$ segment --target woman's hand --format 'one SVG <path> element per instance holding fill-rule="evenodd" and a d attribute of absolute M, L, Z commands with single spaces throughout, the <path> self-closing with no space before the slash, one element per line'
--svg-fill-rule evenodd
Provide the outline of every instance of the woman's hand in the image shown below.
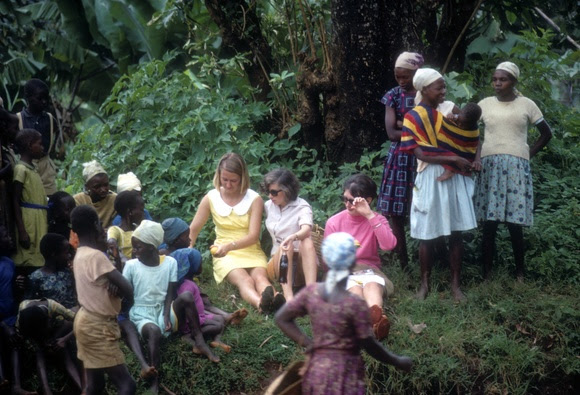
<path fill-rule="evenodd" d="M 170 321 L 169 317 L 164 317 L 165 327 L 165 332 L 170 332 L 172 328 L 172 325 Z"/>
<path fill-rule="evenodd" d="M 219 258 L 226 256 L 229 251 L 231 251 L 233 246 L 231 242 L 226 244 L 219 245 L 215 244 L 211 246 L 213 247 L 217 247 L 217 251 L 213 254 L 214 257 Z"/>
<path fill-rule="evenodd" d="M 476 160 L 472 163 L 471 168 L 471 170 L 474 171 L 480 172 L 482 169 L 482 165 L 480 160 Z"/>
<path fill-rule="evenodd" d="M 369 219 L 373 218 L 375 216 L 373 212 L 370 208 L 368 201 L 365 198 L 361 197 L 355 197 L 352 205 L 353 205 L 355 213 Z"/>
<path fill-rule="evenodd" d="M 281 246 L 282 250 L 287 251 L 292 248 L 293 248 L 293 242 L 297 240 L 298 240 L 296 234 L 291 234 L 291 235 L 285 238 L 280 245 L 280 248 Z"/>

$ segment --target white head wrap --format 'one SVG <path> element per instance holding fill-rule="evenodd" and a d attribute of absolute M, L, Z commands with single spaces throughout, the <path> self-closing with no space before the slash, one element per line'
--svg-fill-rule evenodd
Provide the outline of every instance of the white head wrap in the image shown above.
<path fill-rule="evenodd" d="M 421 91 L 424 87 L 428 86 L 439 79 L 444 77 L 437 71 L 431 68 L 423 68 L 417 70 L 414 76 L 413 81 L 413 85 L 417 91 L 415 98 L 415 104 L 419 104 L 422 100 L 422 96 Z"/>
<path fill-rule="evenodd" d="M 144 243 L 152 245 L 157 248 L 162 244 L 163 240 L 164 232 L 161 224 L 153 221 L 147 220 L 143 220 L 139 226 L 133 232 L 132 236 Z"/>
<path fill-rule="evenodd" d="M 397 57 L 395 65 L 395 69 L 396 67 L 412 70 L 416 70 L 420 68 L 424 64 L 424 60 L 422 56 L 418 53 L 410 52 L 403 52 Z"/>
<path fill-rule="evenodd" d="M 99 174 L 107 174 L 107 173 L 100 163 L 95 160 L 89 162 L 83 163 L 83 170 L 82 174 L 86 184 L 90 179 Z"/>
<path fill-rule="evenodd" d="M 130 191 L 132 190 L 141 191 L 142 186 L 140 181 L 137 177 L 133 172 L 130 172 L 125 174 L 119 174 L 117 180 L 117 194 L 118 194 L 124 191 Z"/>
<path fill-rule="evenodd" d="M 517 80 L 519 80 L 520 72 L 520 71 L 517 65 L 511 62 L 507 61 L 499 64 L 496 68 L 496 70 L 502 70 L 507 72 L 511 75 Z"/>
<path fill-rule="evenodd" d="M 350 273 L 350 269 L 354 263 L 356 258 L 356 253 L 355 240 L 350 234 L 343 232 L 337 232 L 330 235 L 324 239 L 322 246 L 322 254 L 325 262 L 329 269 L 325 281 L 325 289 L 327 294 L 331 292 L 339 281 L 347 277 Z"/>

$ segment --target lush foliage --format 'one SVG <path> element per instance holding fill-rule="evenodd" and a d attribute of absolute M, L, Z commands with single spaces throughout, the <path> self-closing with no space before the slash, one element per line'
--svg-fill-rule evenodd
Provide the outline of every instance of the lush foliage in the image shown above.
<path fill-rule="evenodd" d="M 548 147 L 532 160 L 536 201 L 535 225 L 525 232 L 527 284 L 515 284 L 509 275 L 513 262 L 507 230 L 499 228 L 495 279 L 482 285 L 479 264 L 481 243 L 479 231 L 467 233 L 463 277 L 469 301 L 463 305 L 452 304 L 448 295 L 447 267 L 436 267 L 433 274 L 433 292 L 423 304 L 412 298 L 419 274 L 416 266 L 409 274 L 400 272 L 392 255 L 386 254 L 387 270 L 397 287 L 397 295 L 387 303 L 393 326 L 388 345 L 396 352 L 412 355 L 417 364 L 413 374 L 405 375 L 367 359 L 369 393 L 431 393 L 435 392 L 482 393 L 571 393 L 580 372 L 578 356 L 580 346 L 576 288 L 580 282 L 578 231 L 580 208 L 578 200 L 579 116 L 572 97 L 561 94 L 578 84 L 578 52 L 555 52 L 551 49 L 556 38 L 548 31 L 504 33 L 498 24 L 478 26 L 478 37 L 469 48 L 465 72 L 446 74 L 450 98 L 461 104 L 491 95 L 490 72 L 499 61 L 511 59 L 523 70 L 519 91 L 537 102 L 555 133 Z M 114 185 L 117 174 L 133 170 L 143 182 L 146 206 L 158 220 L 175 215 L 190 221 L 201 198 L 210 189 L 217 159 L 230 150 L 242 154 L 249 164 L 253 188 L 258 190 L 262 175 L 276 167 L 291 168 L 302 182 L 301 196 L 313 204 L 316 222 L 321 224 L 342 206 L 338 199 L 343 178 L 361 170 L 380 183 L 383 159 L 389 144 L 370 148 L 357 162 L 338 166 L 322 152 L 304 148 L 298 138 L 299 127 L 289 118 L 282 138 L 269 133 L 272 112 L 293 113 L 296 103 L 296 63 L 289 60 L 294 53 L 309 48 L 300 18 L 285 19 L 286 8 L 260 3 L 266 37 L 280 62 L 280 70 L 270 75 L 271 102 L 256 102 L 244 68 L 248 62 L 246 54 L 226 55 L 217 29 L 208 22 L 207 10 L 197 1 L 185 11 L 179 9 L 182 1 L 165 1 L 165 9 L 155 14 L 153 23 L 170 23 L 176 12 L 182 12 L 192 35 L 184 48 L 189 64 L 182 68 L 184 52 L 177 51 L 128 69 L 129 73 L 118 80 L 101 108 L 102 123 L 87 122 L 75 145 L 69 147 L 60 186 L 72 193 L 82 190 L 81 162 L 98 158 L 108 170 Z M 191 354 L 188 347 L 172 339 L 164 344 L 162 382 L 175 393 L 194 393 L 260 392 L 270 376 L 301 354 L 279 331 L 270 318 L 252 312 L 240 329 L 229 328 L 223 340 L 235 347 L 218 366 Z M 209 224 L 196 243 L 205 258 L 202 287 L 219 306 L 229 311 L 243 305 L 232 286 L 216 286 L 211 277 L 209 255 L 205 248 L 213 241 Z M 328 15 L 316 20 L 317 2 L 299 2 L 313 4 L 312 22 L 323 26 Z M 297 40 L 289 47 L 285 40 L 287 24 Z M 127 357 L 133 374 L 136 378 L 140 369 L 132 356 Z M 424 322 L 428 327 L 416 334 L 409 325 Z M 412 241 L 409 248 L 413 262 L 417 257 L 417 244 Z M 122 30 L 127 28 L 119 19 L 114 26 Z M 266 251 L 269 236 L 261 237 Z M 118 0 L 117 5 L 135 2 Z M 537 138 L 532 130 L 530 140 Z"/>

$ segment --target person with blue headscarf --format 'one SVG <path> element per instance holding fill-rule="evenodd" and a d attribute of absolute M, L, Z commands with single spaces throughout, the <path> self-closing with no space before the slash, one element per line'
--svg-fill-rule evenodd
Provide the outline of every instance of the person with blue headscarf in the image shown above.
<path fill-rule="evenodd" d="M 275 316 L 276 323 L 285 334 L 301 346 L 306 348 L 307 357 L 302 383 L 302 393 L 347 394 L 365 394 L 364 362 L 360 353 L 361 348 L 378 360 L 409 372 L 413 364 L 410 358 L 393 354 L 382 345 L 373 335 L 369 310 L 366 303 L 362 298 L 347 291 L 346 284 L 356 259 L 356 250 L 354 237 L 344 232 L 330 234 L 324 241 L 322 247 L 322 255 L 329 270 L 324 283 L 317 283 L 309 285 L 283 306 Z M 295 318 L 310 315 L 313 337 L 309 337 L 296 325 Z"/>

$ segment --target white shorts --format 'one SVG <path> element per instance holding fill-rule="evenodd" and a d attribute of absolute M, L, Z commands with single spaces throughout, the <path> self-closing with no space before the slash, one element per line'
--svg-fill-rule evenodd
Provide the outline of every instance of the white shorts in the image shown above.
<path fill-rule="evenodd" d="M 364 270 L 355 272 L 348 277 L 346 288 L 347 290 L 355 286 L 359 286 L 364 288 L 366 284 L 371 283 L 377 283 L 381 285 L 381 286 L 385 286 L 385 282 L 384 278 L 374 273 L 375 272 L 371 269 Z"/>

